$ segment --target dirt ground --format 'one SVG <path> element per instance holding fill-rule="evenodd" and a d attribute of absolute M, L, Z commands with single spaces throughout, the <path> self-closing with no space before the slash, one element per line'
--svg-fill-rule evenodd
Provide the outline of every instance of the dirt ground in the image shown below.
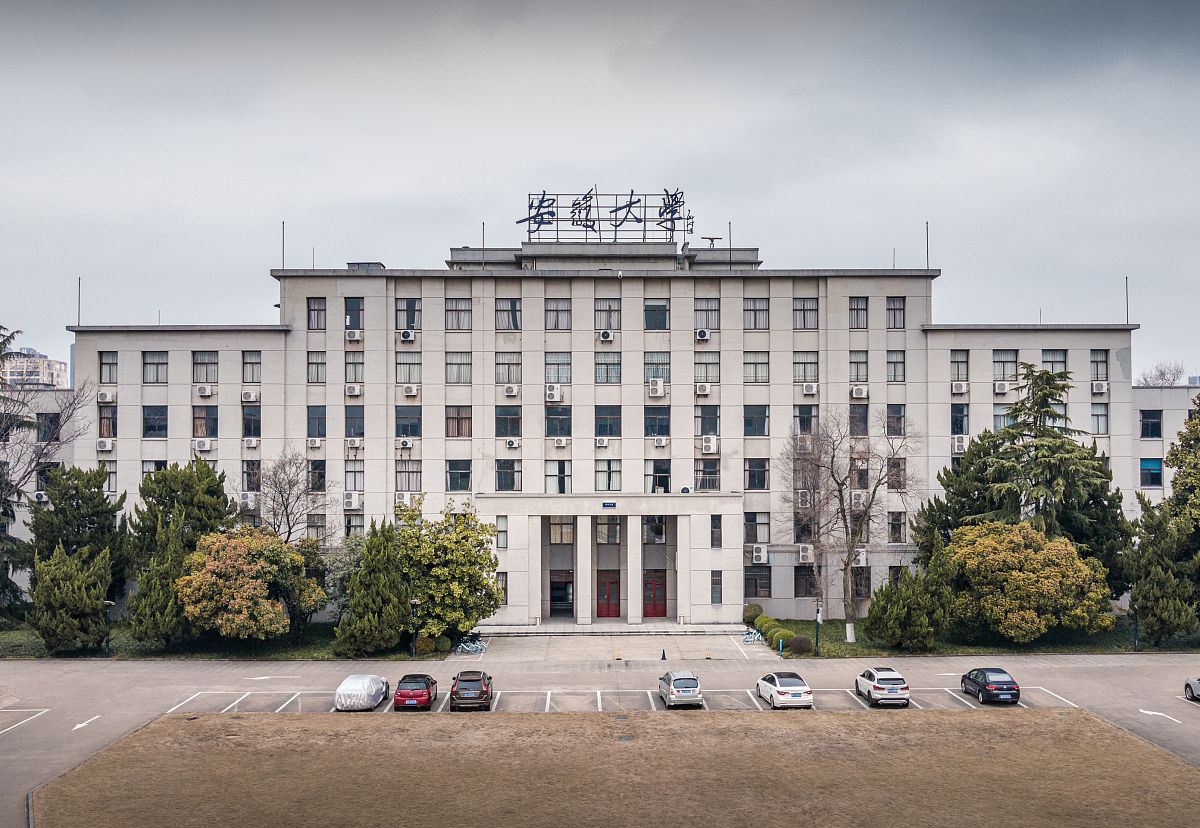
<path fill-rule="evenodd" d="M 1200 770 L 1083 710 L 999 709 L 978 711 L 897 710 L 881 714 L 852 711 L 695 711 L 610 713 L 320 714 L 179 714 L 160 717 L 39 790 L 34 798 L 37 826 L 388 825 L 570 826 L 579 825 L 866 825 L 1158 825 L 1190 823 L 1200 802 Z"/>

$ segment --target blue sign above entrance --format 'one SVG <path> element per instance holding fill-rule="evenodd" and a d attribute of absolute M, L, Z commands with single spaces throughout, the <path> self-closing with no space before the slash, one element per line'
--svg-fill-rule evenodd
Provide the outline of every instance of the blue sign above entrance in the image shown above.
<path fill-rule="evenodd" d="M 602 502 L 602 508 L 615 508 L 617 504 L 614 502 Z"/>

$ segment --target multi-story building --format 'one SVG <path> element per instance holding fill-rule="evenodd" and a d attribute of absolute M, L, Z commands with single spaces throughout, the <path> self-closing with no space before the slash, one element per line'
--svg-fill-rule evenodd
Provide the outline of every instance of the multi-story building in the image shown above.
<path fill-rule="evenodd" d="M 447 270 L 387 268 L 378 263 L 351 264 L 345 269 L 278 269 L 280 324 L 247 326 L 76 326 L 76 376 L 98 389 L 93 430 L 74 447 L 74 462 L 85 467 L 104 459 L 115 471 L 114 488 L 134 495 L 143 473 L 198 454 L 222 469 L 237 492 L 255 488 L 259 467 L 292 446 L 339 491 L 336 510 L 310 516 L 314 530 L 360 531 L 410 495 L 423 492 L 429 513 L 468 501 L 500 529 L 496 544 L 507 601 L 492 622 L 529 625 L 552 616 L 636 621 L 659 616 L 688 623 L 737 622 L 744 600 L 758 601 L 774 616 L 813 617 L 818 595 L 841 596 L 842 568 L 804 555 L 772 461 L 823 407 L 860 405 L 864 421 L 898 414 L 924 437 L 907 460 L 920 501 L 968 437 L 1003 421 L 1020 362 L 1073 371 L 1076 381 L 1066 406 L 1073 425 L 1088 429 L 1112 460 L 1116 486 L 1135 490 L 1129 325 L 934 325 L 930 299 L 939 270 L 763 270 L 756 248 L 695 249 L 666 242 L 528 242 L 519 248 L 452 249 Z M 888 492 L 888 531 L 872 533 L 854 574 L 861 599 L 914 557 L 906 526 L 911 507 Z M 840 615 L 840 601 L 826 599 L 826 614 Z"/>
<path fill-rule="evenodd" d="M 1132 413 L 1133 421 L 1132 462 L 1136 490 L 1144 493 L 1153 504 L 1170 495 L 1173 471 L 1165 462 L 1168 450 L 1188 421 L 1195 416 L 1200 388 L 1191 383 L 1187 386 L 1153 387 L 1134 387 Z M 1131 496 L 1125 503 L 1128 512 L 1131 508 L 1136 512 L 1136 504 Z"/>
<path fill-rule="evenodd" d="M 17 355 L 5 361 L 0 367 L 0 386 L 9 385 L 27 387 L 50 388 L 66 388 L 69 384 L 69 376 L 66 363 L 53 359 L 31 348 L 24 347 L 17 349 Z"/>

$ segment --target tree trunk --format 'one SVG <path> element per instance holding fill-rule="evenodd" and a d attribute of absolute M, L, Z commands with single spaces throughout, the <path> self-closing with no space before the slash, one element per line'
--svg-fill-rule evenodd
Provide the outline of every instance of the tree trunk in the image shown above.
<path fill-rule="evenodd" d="M 856 644 L 854 628 L 855 617 L 852 591 L 853 585 L 852 572 L 853 550 L 846 557 L 843 572 L 843 601 L 846 635 L 846 643 Z"/>

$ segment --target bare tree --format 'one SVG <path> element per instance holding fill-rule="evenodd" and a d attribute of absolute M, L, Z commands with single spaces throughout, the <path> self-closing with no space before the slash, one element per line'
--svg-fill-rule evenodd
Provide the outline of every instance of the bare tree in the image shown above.
<path fill-rule="evenodd" d="M 5 471 L 0 477 L 0 502 L 15 503 L 24 494 L 34 490 L 39 472 L 58 462 L 65 448 L 88 431 L 91 425 L 88 408 L 94 401 L 92 385 L 85 383 L 74 389 L 29 389 L 11 384 L 0 389 L 0 463 Z"/>
<path fill-rule="evenodd" d="M 308 530 L 308 515 L 314 513 L 324 516 L 333 510 L 335 499 L 330 491 L 331 485 L 322 471 L 319 475 L 311 470 L 306 456 L 288 443 L 278 458 L 262 465 L 259 474 L 255 508 L 247 511 L 258 515 L 263 525 L 268 527 L 289 543 L 304 537 Z M 322 547 L 326 544 L 334 529 L 326 523 L 318 540 Z"/>
<path fill-rule="evenodd" d="M 889 417 L 881 411 L 869 430 L 867 421 L 854 422 L 848 405 L 822 405 L 818 420 L 792 436 L 775 461 L 783 483 L 784 519 L 791 519 L 796 541 L 812 543 L 816 560 L 841 570 L 842 592 L 847 642 L 855 642 L 854 622 L 857 617 L 852 576 L 855 559 L 877 533 L 887 532 L 889 503 L 903 505 L 902 511 L 909 512 L 910 494 L 919 490 L 919 483 L 907 461 L 920 447 L 920 436 L 905 417 Z M 818 589 L 823 594 L 823 578 L 817 577 Z"/>
<path fill-rule="evenodd" d="M 1180 384 L 1186 373 L 1186 369 L 1184 363 L 1180 361 L 1158 361 L 1149 371 L 1145 371 L 1139 375 L 1136 381 L 1136 385 L 1146 387 L 1172 387 Z"/>

